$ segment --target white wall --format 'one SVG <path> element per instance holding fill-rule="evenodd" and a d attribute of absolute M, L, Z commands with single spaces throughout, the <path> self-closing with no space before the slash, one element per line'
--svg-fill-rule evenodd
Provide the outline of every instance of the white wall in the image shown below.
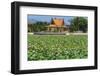
<path fill-rule="evenodd" d="M 10 49 L 11 45 L 11 38 L 10 40 L 11 32 L 10 34 L 11 30 L 10 32 L 11 28 L 11 5 L 10 5 L 14 0 L 0 0 L 0 76 L 12 76 L 14 75 L 10 73 L 10 65 L 11 47 Z M 23 1 L 38 2 L 51 3 L 66 4 L 82 5 L 98 6 L 98 12 L 100 13 L 100 0 L 20 0 Z M 88 76 L 86 75 L 93 76 L 99 76 L 100 72 L 100 68 L 97 70 L 92 70 L 76 71 L 68 71 L 62 72 L 46 73 L 35 74 L 33 75 L 36 76 L 56 76 L 54 75 L 59 76 L 67 76 L 65 75 L 70 76 L 76 75 L 79 76 Z M 100 14 L 98 16 L 98 22 L 100 19 Z M 27 74 L 25 75 L 27 76 L 31 75 L 30 76 L 34 74 Z M 99 36 L 98 40 L 99 38 L 98 42 L 100 42 L 100 34 Z M 98 57 L 100 58 L 100 51 L 98 51 L 99 56 Z M 99 60 L 99 68 L 100 66 L 100 59 Z M 97 24 L 100 25 L 100 22 Z M 100 28 L 100 26 L 97 27 Z M 99 48 L 98 50 L 100 50 Z M 16 0 L 17 1 L 19 0 Z M 100 33 L 100 30 L 99 31 Z M 100 46 L 100 43 L 99 44 Z"/>

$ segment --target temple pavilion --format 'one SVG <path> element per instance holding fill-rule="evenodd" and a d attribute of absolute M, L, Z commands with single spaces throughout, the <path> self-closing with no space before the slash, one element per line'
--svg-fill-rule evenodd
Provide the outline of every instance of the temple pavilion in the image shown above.
<path fill-rule="evenodd" d="M 56 18 L 55 18 L 51 20 L 51 24 L 48 26 L 46 26 L 48 32 L 61 32 L 68 31 L 68 29 L 64 24 L 64 19 Z"/>

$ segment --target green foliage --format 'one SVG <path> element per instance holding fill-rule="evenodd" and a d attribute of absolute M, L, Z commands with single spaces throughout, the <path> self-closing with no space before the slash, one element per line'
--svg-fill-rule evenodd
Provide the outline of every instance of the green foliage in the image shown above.
<path fill-rule="evenodd" d="M 61 35 L 28 35 L 28 59 L 29 61 L 36 60 L 52 60 L 67 59 L 80 59 L 87 58 L 88 55 L 86 54 L 88 54 L 87 47 L 88 46 L 87 41 L 88 43 L 87 38 L 87 36 L 73 36 L 69 35 L 71 36 Z"/>
<path fill-rule="evenodd" d="M 88 26 L 87 18 L 81 17 L 76 17 L 72 19 L 71 22 L 71 26 L 70 30 L 73 31 L 80 31 L 87 32 L 87 27 L 88 29 L 87 24 Z"/>
<path fill-rule="evenodd" d="M 35 32 L 46 31 L 46 27 L 44 27 L 49 25 L 49 23 L 45 22 L 37 22 L 33 24 L 28 24 L 28 32 Z"/>

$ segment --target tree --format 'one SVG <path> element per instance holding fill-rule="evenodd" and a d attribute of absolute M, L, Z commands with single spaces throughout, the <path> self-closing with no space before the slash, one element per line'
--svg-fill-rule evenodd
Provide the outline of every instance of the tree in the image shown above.
<path fill-rule="evenodd" d="M 35 32 L 46 31 L 46 26 L 50 25 L 49 24 L 48 22 L 38 22 L 40 21 L 37 22 L 33 24 L 28 24 L 28 32 Z"/>
<path fill-rule="evenodd" d="M 76 17 L 72 19 L 71 22 L 71 26 L 70 30 L 73 31 L 80 31 L 87 32 L 87 28 L 88 22 L 86 17 Z"/>
<path fill-rule="evenodd" d="M 53 17 L 51 20 L 51 24 L 54 24 Z"/>

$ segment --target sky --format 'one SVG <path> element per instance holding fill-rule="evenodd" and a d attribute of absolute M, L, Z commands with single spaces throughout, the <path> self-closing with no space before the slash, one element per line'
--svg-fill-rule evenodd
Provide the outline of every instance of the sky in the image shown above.
<path fill-rule="evenodd" d="M 70 20 L 74 18 L 76 16 L 59 16 L 47 15 L 28 15 L 28 24 L 33 23 L 40 21 L 41 22 L 49 22 L 50 23 L 52 18 L 57 18 L 64 19 L 65 26 L 66 25 L 70 25 Z"/>

